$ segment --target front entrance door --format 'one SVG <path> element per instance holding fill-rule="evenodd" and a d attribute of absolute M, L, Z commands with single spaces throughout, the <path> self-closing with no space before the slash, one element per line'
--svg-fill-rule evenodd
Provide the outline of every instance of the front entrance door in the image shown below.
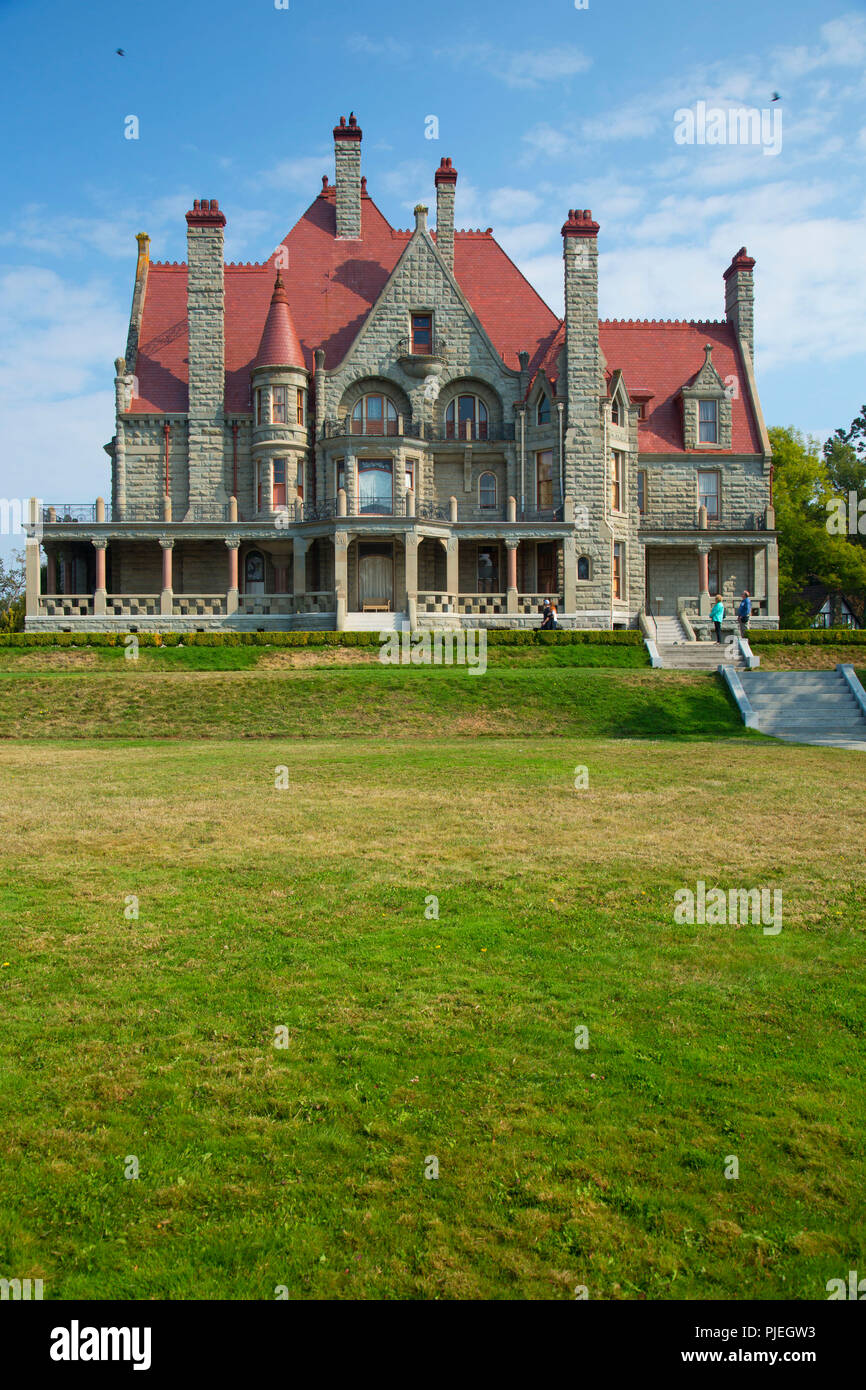
<path fill-rule="evenodd" d="M 540 543 L 537 548 L 537 592 L 541 594 L 550 594 L 556 592 L 556 568 L 555 543 Z"/>
<path fill-rule="evenodd" d="M 362 612 L 365 605 L 393 607 L 393 549 L 392 544 L 367 543 L 359 545 L 359 601 Z"/>

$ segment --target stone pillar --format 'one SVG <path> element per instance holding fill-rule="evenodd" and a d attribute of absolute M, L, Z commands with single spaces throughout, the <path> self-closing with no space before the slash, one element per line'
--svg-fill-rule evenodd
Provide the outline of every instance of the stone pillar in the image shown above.
<path fill-rule="evenodd" d="M 457 537 L 450 537 L 446 542 L 446 589 L 448 594 L 456 599 L 459 594 L 459 543 Z"/>
<path fill-rule="evenodd" d="M 574 535 L 564 537 L 563 544 L 563 612 L 577 612 L 577 568 L 576 539 Z"/>
<path fill-rule="evenodd" d="M 512 496 L 507 498 L 507 520 L 510 524 L 516 522 L 516 499 Z"/>
<path fill-rule="evenodd" d="M 336 531 L 333 536 L 334 552 L 334 579 L 336 596 L 337 618 L 337 630 L 344 630 L 348 603 L 348 550 L 349 540 L 348 533 L 343 531 Z"/>
<path fill-rule="evenodd" d="M 304 613 L 304 598 L 307 590 L 306 573 L 306 560 L 309 544 L 309 539 L 294 537 L 293 542 L 293 592 L 295 599 L 294 609 L 296 613 Z"/>
<path fill-rule="evenodd" d="M 57 577 L 56 554 L 54 548 L 48 549 L 46 546 L 46 559 L 47 571 L 46 580 L 47 592 L 50 594 L 56 594 Z"/>
<path fill-rule="evenodd" d="M 344 518 L 347 514 L 347 499 L 346 490 L 340 487 L 337 497 L 337 515 Z"/>
<path fill-rule="evenodd" d="M 171 616 L 173 611 L 173 549 L 174 541 L 166 538 L 160 538 L 160 543 L 162 550 L 162 589 L 160 597 L 160 615 L 165 616 Z"/>
<path fill-rule="evenodd" d="M 458 506 L 456 497 L 451 496 L 449 500 L 449 519 L 452 524 L 456 523 L 458 518 Z"/>
<path fill-rule="evenodd" d="M 412 518 L 416 516 L 416 510 L 415 493 L 414 489 L 409 489 L 406 493 L 406 516 Z"/>
<path fill-rule="evenodd" d="M 95 582 L 93 616 L 105 615 L 107 607 L 106 578 L 106 559 L 107 539 L 99 538 L 92 541 L 95 551 Z"/>
<path fill-rule="evenodd" d="M 520 541 L 508 539 L 505 543 L 506 547 L 507 567 L 507 578 L 506 611 L 510 614 L 516 614 L 518 610 L 517 563 L 517 549 Z"/>
<path fill-rule="evenodd" d="M 404 610 L 408 611 L 413 600 L 417 600 L 418 582 L 418 554 L 419 538 L 416 531 L 406 533 L 404 540 L 405 548 L 405 577 L 406 599 Z"/>
<path fill-rule="evenodd" d="M 451 272 L 454 270 L 454 213 L 456 186 L 458 174 L 450 158 L 442 158 L 434 177 L 437 201 L 437 215 L 436 238 L 437 249 Z"/>
<path fill-rule="evenodd" d="M 38 616 L 41 578 L 40 544 L 36 536 L 28 536 L 25 543 L 25 614 L 26 618 Z"/>
<path fill-rule="evenodd" d="M 701 545 L 698 549 L 699 569 L 699 613 L 702 618 L 709 617 L 711 606 L 709 591 L 709 567 L 708 563 L 709 553 L 709 548 Z"/>
<path fill-rule="evenodd" d="M 778 622 L 779 614 L 778 569 L 778 543 L 774 540 L 764 547 L 765 556 L 767 605 L 767 617 Z"/>

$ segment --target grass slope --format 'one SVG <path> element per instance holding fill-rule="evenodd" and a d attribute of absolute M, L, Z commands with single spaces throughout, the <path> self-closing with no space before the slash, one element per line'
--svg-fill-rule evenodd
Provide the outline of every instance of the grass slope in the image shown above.
<path fill-rule="evenodd" d="M 112 725 L 152 728 L 146 702 L 205 730 L 243 689 L 264 711 L 241 722 L 272 730 L 282 700 L 285 735 L 275 743 L 5 744 L 0 748 L 6 874 L 2 880 L 0 1266 L 8 1275 L 44 1277 L 46 1298 L 270 1298 L 282 1283 L 293 1297 L 571 1298 L 578 1283 L 594 1298 L 823 1298 L 825 1281 L 864 1266 L 863 948 L 866 901 L 861 764 L 837 750 L 742 744 L 615 742 L 578 738 L 305 741 L 322 710 L 319 680 L 159 676 L 120 688 L 103 676 L 44 680 L 41 697 L 87 722 L 102 702 L 118 704 Z M 609 679 L 552 672 L 546 711 L 531 679 L 461 679 L 462 702 L 499 700 L 497 721 L 518 710 L 532 728 L 560 714 L 565 731 L 596 696 L 629 700 L 627 722 L 644 731 L 661 713 Z M 769 938 L 757 927 L 675 926 L 673 892 L 700 879 L 726 886 L 782 886 L 785 926 Z M 399 701 L 430 718 L 451 687 L 387 672 L 379 687 L 389 727 Z M 362 717 L 368 685 L 336 676 L 335 722 Z M 714 687 L 689 680 L 667 685 L 667 697 L 718 701 Z M 575 765 L 589 767 L 589 789 L 574 790 Z M 589 1050 L 574 1048 L 575 1026 L 589 1026 Z M 275 789 L 276 765 L 289 766 L 289 789 Z M 127 894 L 139 897 L 139 919 L 125 920 Z M 141 1163 L 138 1181 L 123 1178 L 130 1155 Z M 725 1180 L 729 1154 L 739 1158 L 740 1178 Z M 429 1157 L 439 1158 L 439 1180 L 424 1180 Z M 6 702 L 32 685 L 5 682 Z"/>

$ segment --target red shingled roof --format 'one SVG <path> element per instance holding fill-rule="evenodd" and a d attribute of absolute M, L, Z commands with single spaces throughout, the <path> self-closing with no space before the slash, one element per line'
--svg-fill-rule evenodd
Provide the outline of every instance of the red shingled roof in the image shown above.
<path fill-rule="evenodd" d="M 365 191 L 362 195 L 362 237 L 357 241 L 337 240 L 335 233 L 335 188 L 327 184 L 283 241 L 289 261 L 281 270 L 299 342 L 300 362 L 312 371 L 314 350 L 323 347 L 328 369 L 341 362 L 405 248 L 411 233 L 393 229 Z M 682 452 L 682 425 L 678 393 L 703 365 L 705 342 L 714 343 L 713 362 L 723 379 L 734 373 L 741 387 L 733 403 L 733 451 L 760 453 L 758 432 L 746 399 L 744 374 L 732 328 L 725 323 L 600 322 L 600 343 L 609 369 L 621 368 L 628 388 L 644 387 L 654 393 L 638 432 L 641 453 Z M 518 369 L 518 351 L 529 350 L 531 378 L 542 368 L 556 380 L 556 359 L 564 343 L 564 327 L 487 230 L 455 232 L 455 278 L 508 368 Z M 138 390 L 130 408 L 137 413 L 184 413 L 188 408 L 187 266 L 152 263 L 149 270 L 136 371 Z M 275 253 L 266 263 L 225 267 L 226 410 L 239 413 L 250 409 L 250 373 L 260 347 L 272 297 L 275 266 L 286 258 Z"/>
<path fill-rule="evenodd" d="M 256 367 L 290 366 L 304 367 L 303 353 L 293 321 L 287 293 L 280 273 L 278 271 L 264 329 L 255 362 Z"/>
<path fill-rule="evenodd" d="M 645 388 L 654 394 L 647 404 L 647 418 L 639 422 L 638 443 L 641 454 L 683 452 L 682 408 L 677 394 L 697 375 L 705 360 L 704 344 L 713 344 L 712 362 L 724 382 L 730 375 L 737 378 L 738 390 L 732 401 L 732 453 L 761 453 L 761 446 L 757 428 L 748 404 L 745 374 L 732 326 L 725 322 L 668 322 L 600 321 L 600 343 L 608 369 L 622 369 L 627 388 Z"/>

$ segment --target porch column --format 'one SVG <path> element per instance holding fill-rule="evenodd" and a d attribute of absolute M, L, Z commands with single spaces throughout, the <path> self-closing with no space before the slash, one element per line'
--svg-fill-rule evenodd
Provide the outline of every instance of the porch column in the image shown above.
<path fill-rule="evenodd" d="M 307 589 L 306 570 L 306 561 L 310 541 L 305 538 L 293 537 L 293 581 L 294 609 L 295 613 L 303 613 L 305 608 L 305 597 Z"/>
<path fill-rule="evenodd" d="M 711 605 L 709 591 L 709 546 L 698 546 L 699 570 L 699 613 L 702 618 L 709 617 Z"/>
<path fill-rule="evenodd" d="M 238 575 L 238 552 L 240 543 L 238 538 L 230 538 L 225 541 L 228 550 L 229 572 L 229 578 L 226 605 L 226 615 L 237 612 L 239 604 Z"/>
<path fill-rule="evenodd" d="M 106 556 L 107 540 L 102 538 L 92 540 L 95 551 L 95 584 L 93 612 L 95 616 L 105 615 L 107 610 L 106 575 Z"/>
<path fill-rule="evenodd" d="M 507 577 L 506 612 L 515 615 L 518 611 L 517 565 L 517 550 L 520 540 L 512 539 L 505 540 L 507 559 Z"/>
<path fill-rule="evenodd" d="M 28 536 L 25 545 L 25 614 L 26 618 L 38 616 L 41 578 L 40 543 L 36 536 Z"/>
<path fill-rule="evenodd" d="M 160 538 L 160 543 L 162 550 L 162 589 L 160 597 L 160 616 L 172 616 L 173 610 L 173 549 L 174 541 L 167 538 Z"/>
<path fill-rule="evenodd" d="M 562 600 L 564 613 L 577 612 L 577 568 L 576 539 L 573 534 L 563 537 L 563 593 Z"/>
<path fill-rule="evenodd" d="M 778 543 L 774 540 L 764 547 L 766 575 L 767 617 L 778 622 L 779 616 L 778 567 Z"/>
<path fill-rule="evenodd" d="M 54 594 L 57 592 L 57 574 L 56 553 L 55 548 L 46 548 L 46 564 L 47 568 L 46 579 L 46 585 L 47 593 Z"/>
<path fill-rule="evenodd" d="M 334 578 L 336 597 L 336 627 L 338 631 L 345 630 L 348 596 L 348 553 L 349 537 L 346 531 L 336 531 L 333 536 L 334 552 Z"/>
<path fill-rule="evenodd" d="M 446 589 L 448 594 L 454 597 L 456 609 L 456 600 L 459 593 L 459 544 L 457 536 L 448 538 L 445 543 L 446 549 Z"/>
<path fill-rule="evenodd" d="M 404 611 L 409 612 L 413 604 L 417 603 L 418 581 L 418 554 L 419 538 L 416 531 L 406 532 L 404 539 L 405 551 L 405 596 Z"/>

